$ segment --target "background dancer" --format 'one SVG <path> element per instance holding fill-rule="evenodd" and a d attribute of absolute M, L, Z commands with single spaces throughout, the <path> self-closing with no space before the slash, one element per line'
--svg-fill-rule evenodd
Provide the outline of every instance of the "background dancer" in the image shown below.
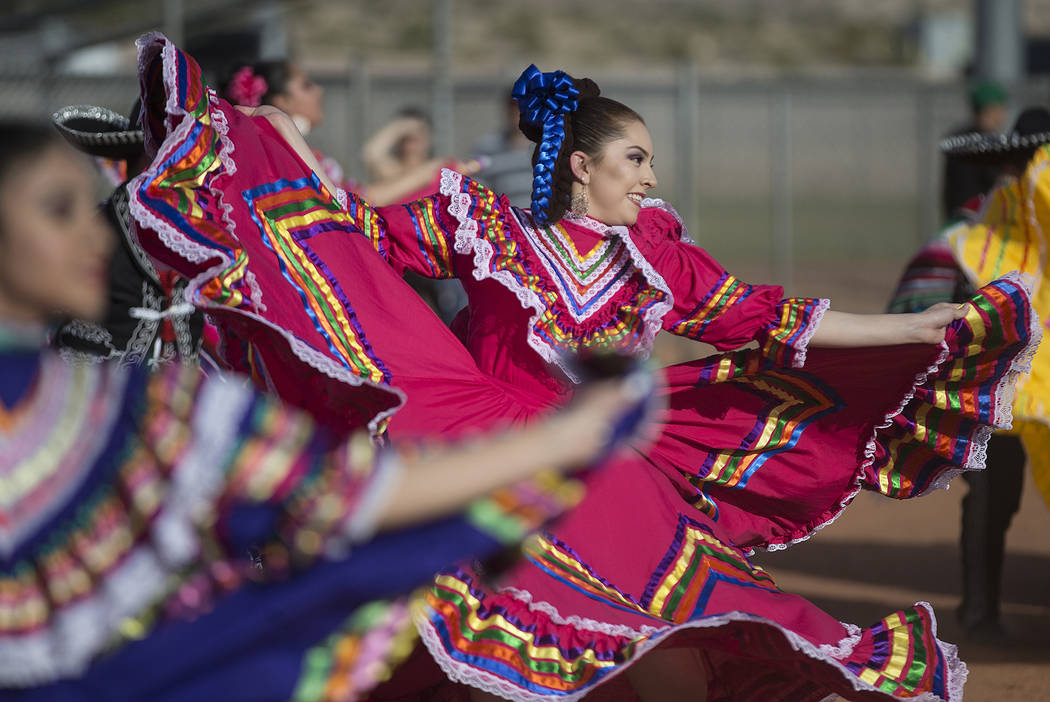
<path fill-rule="evenodd" d="M 51 118 L 61 134 L 77 149 L 92 156 L 124 164 L 125 180 L 117 185 L 101 207 L 103 215 L 117 235 L 117 245 L 111 258 L 109 272 L 109 301 L 104 319 L 99 323 L 81 319 L 66 320 L 55 333 L 55 344 L 66 358 L 87 361 L 112 360 L 129 365 L 148 363 L 152 367 L 177 358 L 188 364 L 197 364 L 204 332 L 203 315 L 191 307 L 179 304 L 187 282 L 170 271 L 159 271 L 131 235 L 126 184 L 148 164 L 143 147 L 143 135 L 138 125 L 140 106 L 137 100 L 127 118 L 99 106 L 74 104 L 57 111 Z"/>

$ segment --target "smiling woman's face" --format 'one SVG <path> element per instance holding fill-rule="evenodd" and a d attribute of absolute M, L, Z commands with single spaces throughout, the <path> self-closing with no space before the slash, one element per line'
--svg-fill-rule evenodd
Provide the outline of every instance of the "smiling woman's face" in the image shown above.
<path fill-rule="evenodd" d="M 64 144 L 55 143 L 9 168 L 0 182 L 0 319 L 25 322 L 44 322 L 58 314 L 96 321 L 105 313 L 108 296 L 108 264 L 114 236 L 100 215 L 92 185 L 93 178 L 83 159 Z"/>
<path fill-rule="evenodd" d="M 608 225 L 632 226 L 637 219 L 642 200 L 648 191 L 658 184 L 652 165 L 654 149 L 651 136 L 646 126 L 641 121 L 633 120 L 622 127 L 623 136 L 607 142 L 598 157 L 591 157 L 581 152 L 576 152 L 572 155 L 574 173 L 586 193 L 588 204 L 588 215 Z"/>

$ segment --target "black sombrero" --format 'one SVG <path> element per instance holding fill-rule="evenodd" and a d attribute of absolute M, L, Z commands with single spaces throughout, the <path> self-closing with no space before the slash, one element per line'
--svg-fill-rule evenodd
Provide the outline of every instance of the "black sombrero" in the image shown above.
<path fill-rule="evenodd" d="M 947 137 L 939 142 L 939 149 L 948 156 L 993 162 L 1000 162 L 1026 160 L 1041 146 L 1050 142 L 1050 111 L 1042 107 L 1030 107 L 1021 112 L 1010 132 L 999 134 L 990 134 L 975 132 Z"/>
<path fill-rule="evenodd" d="M 79 150 L 91 155 L 117 160 L 125 160 L 137 157 L 143 150 L 143 132 L 126 117 L 104 107 L 88 105 L 75 105 L 62 108 L 52 114 L 53 123 L 67 141 Z"/>

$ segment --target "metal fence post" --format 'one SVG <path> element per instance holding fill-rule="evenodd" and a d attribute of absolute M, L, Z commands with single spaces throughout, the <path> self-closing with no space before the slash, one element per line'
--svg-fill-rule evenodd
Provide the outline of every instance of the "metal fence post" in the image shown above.
<path fill-rule="evenodd" d="M 794 286 L 794 235 L 791 160 L 792 153 L 791 134 L 791 92 L 787 85 L 772 94 L 771 114 L 770 163 L 771 217 L 773 269 L 778 280 L 790 295 Z"/>
<path fill-rule="evenodd" d="M 259 57 L 263 60 L 278 60 L 287 58 L 289 52 L 288 29 L 289 23 L 283 7 L 274 0 L 264 0 L 256 10 L 256 16 L 260 32 L 260 50 Z"/>
<path fill-rule="evenodd" d="M 676 172 L 675 176 L 676 186 L 675 201 L 688 229 L 698 231 L 698 211 L 696 179 L 696 162 L 699 139 L 699 97 L 698 76 L 695 63 L 691 61 L 683 61 L 678 67 L 678 83 L 675 96 L 676 104 L 676 147 L 675 156 Z"/>
<path fill-rule="evenodd" d="M 353 103 L 347 114 L 354 114 L 354 121 L 355 127 L 349 137 L 349 146 L 352 154 L 350 163 L 354 164 L 362 182 L 367 182 L 369 176 L 363 156 L 363 147 L 369 135 L 369 106 L 371 98 L 371 85 L 368 61 L 364 55 L 356 57 L 350 75 L 350 85 L 348 91 L 349 100 Z"/>
<path fill-rule="evenodd" d="M 919 82 L 915 92 L 916 108 L 916 137 L 917 211 L 917 243 L 922 246 L 933 236 L 938 228 L 938 199 L 935 193 L 935 166 L 936 154 L 932 102 L 928 87 Z"/>
<path fill-rule="evenodd" d="M 454 152 L 452 133 L 453 114 L 452 63 L 452 0 L 433 0 L 433 52 L 432 135 L 435 152 L 444 156 Z"/>
<path fill-rule="evenodd" d="M 166 36 L 170 40 L 177 46 L 182 46 L 184 42 L 184 31 L 185 27 L 184 10 L 184 0 L 164 0 L 163 9 L 163 29 Z"/>

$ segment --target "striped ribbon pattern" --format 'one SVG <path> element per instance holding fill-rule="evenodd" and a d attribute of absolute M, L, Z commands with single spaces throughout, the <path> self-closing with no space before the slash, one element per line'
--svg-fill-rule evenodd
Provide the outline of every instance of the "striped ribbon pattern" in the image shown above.
<path fill-rule="evenodd" d="M 277 257 L 282 275 L 295 290 L 318 332 L 328 345 L 329 351 L 356 375 L 376 382 L 389 383 L 392 375 L 371 348 L 350 302 L 320 257 L 310 249 L 310 237 L 329 230 L 345 230 L 350 223 L 350 216 L 330 199 L 322 197 L 323 187 L 315 173 L 293 181 L 283 179 L 245 191 L 242 195 L 266 245 Z"/>
<path fill-rule="evenodd" d="M 1019 281 L 1005 278 L 984 286 L 971 299 L 966 316 L 952 324 L 948 330 L 951 354 L 941 365 L 935 377 L 914 388 L 914 396 L 882 431 L 872 463 L 866 470 L 865 480 L 869 488 L 891 497 L 907 498 L 923 494 L 934 488 L 948 463 L 960 466 L 969 465 L 973 447 L 972 439 L 980 425 L 996 426 L 1005 408 L 999 406 L 996 385 L 1007 372 L 1006 365 L 1030 341 L 1033 312 Z"/>
<path fill-rule="evenodd" d="M 469 178 L 462 178 L 460 191 L 470 201 L 465 217 L 478 222 L 477 236 L 487 242 L 494 252 L 488 263 L 488 274 L 511 279 L 515 287 L 530 291 L 544 304 L 533 325 L 534 334 L 553 349 L 570 353 L 589 348 L 616 348 L 634 351 L 642 339 L 647 311 L 666 300 L 666 293 L 646 284 L 627 284 L 638 273 L 626 248 L 615 238 L 599 242 L 592 251 L 582 254 L 575 248 L 565 222 L 533 227 L 527 212 L 513 210 L 527 236 L 519 238 L 508 220 L 510 208 L 491 191 Z"/>
<path fill-rule="evenodd" d="M 745 645 L 766 651 L 793 650 L 777 624 L 751 613 L 737 617 L 723 608 L 726 601 L 750 602 L 793 598 L 781 592 L 768 572 L 750 563 L 739 550 L 724 544 L 700 524 L 683 516 L 666 554 L 642 593 L 635 598 L 601 579 L 573 550 L 552 537 L 538 536 L 530 541 L 525 551 L 530 561 L 573 589 L 618 608 L 626 609 L 653 619 L 651 630 L 608 632 L 576 626 L 546 627 L 540 637 L 528 606 L 489 605 L 470 572 L 457 569 L 440 576 L 424 598 L 427 629 L 435 635 L 454 670 L 457 663 L 492 676 L 534 698 L 542 697 L 578 699 L 625 665 L 629 665 L 655 643 L 680 631 L 701 630 L 708 642 L 722 641 L 727 651 Z M 931 612 L 921 605 L 894 613 L 858 635 L 856 643 L 839 652 L 811 647 L 808 655 L 854 675 L 871 687 L 905 699 L 931 693 L 947 699 L 946 663 L 935 638 Z M 718 605 L 710 604 L 716 588 L 722 595 Z"/>

